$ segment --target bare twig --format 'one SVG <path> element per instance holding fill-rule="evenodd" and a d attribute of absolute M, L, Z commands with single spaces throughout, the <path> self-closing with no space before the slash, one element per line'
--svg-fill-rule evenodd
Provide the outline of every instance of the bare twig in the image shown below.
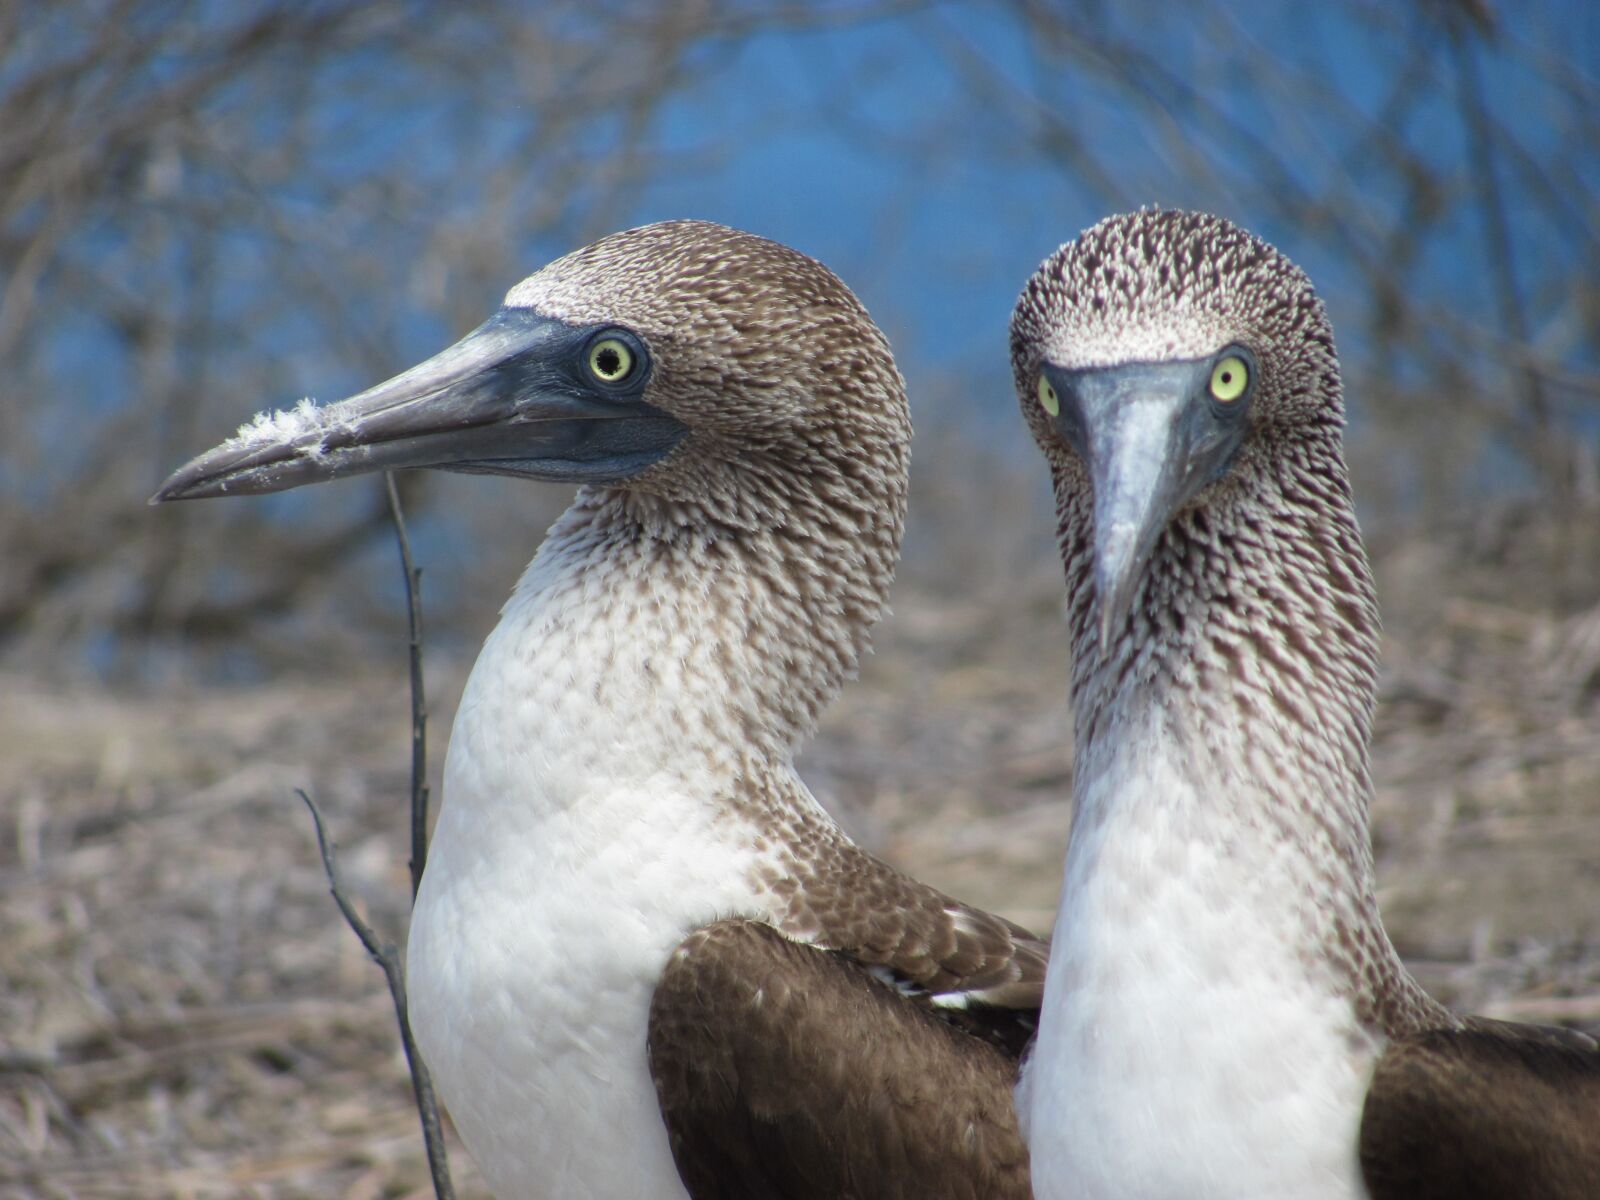
<path fill-rule="evenodd" d="M 427 854 L 429 790 L 426 778 L 426 708 L 423 676 L 420 589 L 421 570 L 414 564 L 402 507 L 393 472 L 385 472 L 385 484 L 406 586 L 409 637 L 408 642 L 412 721 L 411 820 L 411 856 L 409 862 L 413 902 L 420 886 Z"/>
<path fill-rule="evenodd" d="M 320 853 L 332 896 L 345 920 L 374 961 L 383 969 L 395 1009 L 403 1047 L 411 1077 L 437 1200 L 454 1200 L 438 1108 L 429 1073 L 416 1048 L 409 1023 L 407 998 L 398 948 L 393 942 L 380 941 L 376 933 L 357 913 L 346 895 L 338 868 L 335 846 L 328 840 L 320 810 L 305 790 L 295 789 L 312 815 Z"/>
<path fill-rule="evenodd" d="M 437 1200 L 454 1200 L 436 1098 L 425 1063 L 417 1052 L 410 1027 L 404 979 L 397 946 L 391 942 L 380 943 L 374 931 L 357 915 L 345 894 L 338 871 L 335 850 L 327 838 L 319 810 L 306 791 L 296 789 L 312 814 L 320 852 L 332 895 L 346 921 L 371 956 L 383 969 L 394 1005 L 422 1129 Z M 426 712 L 422 668 L 420 568 L 415 567 L 401 501 L 393 472 L 384 472 L 385 486 L 406 586 L 412 724 L 411 845 L 410 872 L 414 902 L 426 863 L 428 792 L 426 780 Z"/>

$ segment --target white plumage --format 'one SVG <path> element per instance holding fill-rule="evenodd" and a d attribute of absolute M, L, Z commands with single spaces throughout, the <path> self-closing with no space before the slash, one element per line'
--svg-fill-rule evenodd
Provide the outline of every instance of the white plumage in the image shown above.
<path fill-rule="evenodd" d="M 1301 948 L 1312 929 L 1329 919 L 1303 885 L 1307 866 L 1295 848 L 1237 820 L 1247 801 L 1207 773 L 1217 763 L 1189 737 L 1148 713 L 1111 731 L 1078 766 L 1077 802 L 1038 1038 L 1019 1091 L 1020 1115 L 1032 1149 L 1036 1195 L 1042 1200 L 1138 1197 L 1144 1200 L 1275 1200 L 1282 1197 L 1360 1197 L 1356 1134 L 1368 1075 L 1380 1047 L 1356 1023 L 1347 1000 L 1305 961 Z"/>
<path fill-rule="evenodd" d="M 850 843 L 793 772 L 793 755 L 858 661 L 885 606 L 904 524 L 910 427 L 904 388 L 884 337 L 846 287 L 820 264 L 780 245 L 704 222 L 671 222 L 619 233 L 556 261 L 514 288 L 501 311 L 445 352 L 340 404 L 266 418 L 173 475 L 160 499 L 259 493 L 382 468 L 427 466 L 579 483 L 487 640 L 462 698 L 447 758 L 440 814 L 413 919 L 407 960 L 412 1024 L 444 1105 L 498 1197 L 723 1197 L 778 1187 L 798 1196 L 1025 1197 L 1026 1155 L 1008 1102 L 1016 1058 L 1043 985 L 1044 946 L 1024 931 L 907 878 Z M 984 999 L 984 1011 L 935 1016 L 927 996 Z"/>
<path fill-rule="evenodd" d="M 408 977 L 415 1033 L 462 1138 L 497 1196 L 682 1198 L 685 1194 L 668 1147 L 644 1053 L 650 996 L 669 954 L 688 931 L 726 914 L 762 911 L 753 880 L 756 832 L 715 800 L 738 789 L 740 764 L 716 740 L 729 721 L 729 687 L 705 660 L 721 639 L 704 626 L 721 618 L 715 608 L 659 597 L 645 545 L 630 559 L 604 535 L 604 513 L 580 506 L 553 529 L 484 646 L 464 692 L 445 766 L 444 799 L 410 933 Z M 680 574 L 685 597 L 713 581 Z"/>

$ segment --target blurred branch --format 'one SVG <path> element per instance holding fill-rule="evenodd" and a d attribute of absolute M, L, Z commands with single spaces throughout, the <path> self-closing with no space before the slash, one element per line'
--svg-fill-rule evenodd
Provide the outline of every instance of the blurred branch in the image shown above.
<path fill-rule="evenodd" d="M 985 102 L 985 108 L 1009 108 L 1023 112 L 1028 135 L 1044 158 L 1058 163 L 1069 177 L 1082 182 L 1101 202 L 1120 209 L 1128 204 L 1128 190 L 1066 118 L 1025 89 L 1015 84 L 967 39 L 943 22 L 932 24 L 937 39 L 970 90 Z"/>
<path fill-rule="evenodd" d="M 1315 37 L 1299 33 L 1300 20 L 1266 21 L 1261 10 L 1203 0 L 1181 21 L 1169 21 L 1158 3 L 1133 0 L 1114 6 L 1064 6 L 1048 0 L 1010 0 L 1026 37 L 1025 69 L 980 51 L 952 27 L 938 42 L 957 76 L 1015 131 L 1011 143 L 990 131 L 989 142 L 1002 147 L 1024 138 L 1071 181 L 1098 191 L 1236 214 L 1308 266 L 1325 292 L 1349 291 L 1343 306 L 1365 313 L 1366 339 L 1342 346 L 1351 375 L 1362 378 L 1361 414 L 1399 429 L 1411 426 L 1403 408 L 1418 396 L 1444 396 L 1482 437 L 1459 445 L 1492 445 L 1501 462 L 1514 458 L 1541 487 L 1563 495 L 1571 467 L 1567 446 L 1594 442 L 1597 316 L 1600 304 L 1590 279 L 1600 253 L 1600 234 L 1587 209 L 1597 171 L 1593 78 L 1553 49 L 1570 44 L 1557 16 L 1537 27 L 1522 18 L 1502 31 L 1491 8 L 1474 0 L 1421 0 L 1408 6 L 1344 0 L 1305 15 L 1319 24 Z M 1463 225 L 1481 228 L 1484 270 L 1472 273 Z M 1104 119 L 1134 128 L 1149 150 L 1104 135 Z M 1465 132 L 1465 155 L 1437 136 L 1442 121 Z M 1430 442 L 1407 447 L 1419 459 L 1438 453 Z M 1359 61 L 1362 71 L 1339 70 L 1338 61 Z"/>
<path fill-rule="evenodd" d="M 0 484 L 20 499 L 0 513 L 9 576 L 0 590 L 0 642 L 39 626 L 34 618 L 143 636 L 179 633 L 192 648 L 230 637 L 318 592 L 355 586 L 337 569 L 387 522 L 377 509 L 318 537 L 275 549 L 275 522 L 248 506 L 196 520 L 189 512 L 132 524 L 126 514 L 168 469 L 275 396 L 303 394 L 304 380 L 356 379 L 386 373 L 474 320 L 515 277 L 506 262 L 536 244 L 564 249 L 621 220 L 641 184 L 682 156 L 662 141 L 656 115 L 673 95 L 702 85 L 710 73 L 700 47 L 749 35 L 771 23 L 832 25 L 900 10 L 900 4 L 750 7 L 733 0 L 627 0 L 597 8 L 572 0 L 529 8 L 506 0 L 468 0 L 441 13 L 409 0 L 335 0 L 288 6 L 260 0 L 220 7 L 197 0 L 72 0 L 0 11 L 20 32 L 0 45 L 0 360 Z M 195 539 L 227 529 L 232 547 L 230 596 L 210 594 L 217 570 L 188 571 Z M 83 445 L 84 436 L 115 425 L 121 435 L 109 457 Z M 431 491 L 414 492 L 413 515 L 426 510 Z M 62 607 L 105 606 L 68 620 Z"/>
<path fill-rule="evenodd" d="M 182 608 L 171 605 L 148 605 L 132 609 L 119 618 L 115 628 L 139 634 L 178 634 L 186 638 L 222 638 L 234 636 L 267 619 L 288 612 L 310 590 L 391 522 L 387 506 L 381 497 L 353 519 L 314 540 L 303 535 L 285 543 L 262 527 L 255 530 L 255 565 L 266 580 L 238 598 L 223 602 L 205 602 Z"/>
<path fill-rule="evenodd" d="M 0 508 L 0 639 L 9 649 L 59 635 L 181 638 L 185 655 L 222 647 L 262 618 L 369 593 L 343 562 L 383 535 L 382 506 L 284 537 L 305 507 L 243 504 L 143 521 L 129 515 L 156 478 L 276 398 L 348 390 L 392 372 L 476 323 L 521 270 L 629 220 L 652 184 L 710 175 L 749 145 L 795 135 L 850 144 L 900 187 L 859 220 L 906 255 L 927 223 L 931 192 L 989 172 L 1004 195 L 983 237 L 930 252 L 972 272 L 1047 202 L 1081 225 L 1109 208 L 1159 201 L 1236 215 L 1306 265 L 1336 311 L 1347 368 L 1362 380 L 1357 417 L 1387 427 L 1433 489 L 1477 473 L 1433 469 L 1404 409 L 1417 396 L 1451 396 L 1463 453 L 1486 448 L 1516 477 L 1559 492 L 1572 440 L 1593 443 L 1600 414 L 1600 228 L 1591 209 L 1600 170 L 1600 86 L 1561 15 L 1534 8 L 1501 22 L 1477 0 L 1338 0 L 1294 16 L 1267 4 L 998 0 L 979 8 L 890 0 L 763 4 L 755 0 L 467 1 L 442 9 L 411 0 L 240 1 L 78 0 L 31 6 L 0 3 L 0 181 L 0 482 L 10 502 Z M 747 40 L 777 34 L 838 69 L 799 77 L 792 96 L 730 106 L 717 81 L 738 70 Z M 408 516 L 420 539 L 453 531 L 427 483 L 406 481 Z M 448 637 L 460 609 L 451 605 L 430 631 Z M 678 101 L 698 94 L 718 101 L 711 115 Z M 227 539 L 226 565 L 198 545 Z"/>
<path fill-rule="evenodd" d="M 1466 130 L 1480 204 L 1485 242 L 1497 306 L 1503 326 L 1514 341 L 1525 346 L 1529 341 L 1528 320 L 1518 288 L 1513 241 L 1497 173 L 1488 121 L 1483 102 L 1482 88 L 1469 32 L 1456 31 L 1450 39 L 1456 66 L 1461 120 Z M 1538 438 L 1547 442 L 1550 422 L 1538 373 L 1527 368 L 1521 371 L 1524 401 Z M 1472 5 L 1468 14 L 1477 30 L 1486 29 L 1487 15 Z"/>

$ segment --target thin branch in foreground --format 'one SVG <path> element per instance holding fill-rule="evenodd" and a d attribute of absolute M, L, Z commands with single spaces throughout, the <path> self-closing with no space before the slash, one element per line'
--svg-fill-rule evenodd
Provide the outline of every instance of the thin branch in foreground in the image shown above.
<path fill-rule="evenodd" d="M 373 929 L 357 913 L 346 895 L 338 868 L 335 847 L 327 838 L 323 820 L 318 807 L 304 789 L 295 789 L 313 818 L 319 850 L 332 895 L 346 922 L 372 958 L 383 969 L 394 1005 L 422 1128 L 428 1161 L 437 1200 L 454 1200 L 438 1107 L 428 1071 L 416 1048 L 409 1023 L 407 999 L 398 948 L 393 942 L 381 942 Z"/>
<path fill-rule="evenodd" d="M 427 854 L 429 791 L 426 779 L 426 709 L 423 676 L 420 591 L 421 569 L 415 566 L 394 473 L 386 470 L 384 476 L 390 512 L 396 532 L 397 543 L 406 584 L 409 639 L 409 662 L 412 718 L 411 817 L 411 855 L 409 863 L 413 902 L 420 886 Z"/>

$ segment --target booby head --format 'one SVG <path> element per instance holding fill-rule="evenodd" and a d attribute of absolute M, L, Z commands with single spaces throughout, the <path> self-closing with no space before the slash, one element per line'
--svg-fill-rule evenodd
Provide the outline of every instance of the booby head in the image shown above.
<path fill-rule="evenodd" d="M 701 222 L 674 222 L 618 233 L 553 263 L 511 290 L 500 312 L 458 344 L 406 374 L 341 403 L 266 416 L 167 481 L 159 500 L 270 491 L 382 468 L 428 467 L 578 482 L 579 495 L 542 541 L 466 681 L 445 762 L 443 797 L 411 923 L 406 961 L 410 1020 L 441 1097 L 488 1184 L 501 1196 L 613 1196 L 684 1200 L 686 1180 L 723 1194 L 1028 1194 L 1026 1157 L 1006 1098 L 1041 989 L 1046 947 L 1023 931 L 906 878 L 853 845 L 795 774 L 793 755 L 860 655 L 888 596 L 903 526 L 910 428 L 903 385 L 885 339 L 849 290 L 819 262 L 763 239 Z"/>
<path fill-rule="evenodd" d="M 796 467 L 808 471 L 808 484 L 859 492 L 899 515 L 910 430 L 903 385 L 886 341 L 849 289 L 821 263 L 780 244 L 711 223 L 674 220 L 616 233 L 553 262 L 509 291 L 501 310 L 453 346 L 397 377 L 341 402 L 261 415 L 231 440 L 185 465 L 163 484 L 155 501 L 270 492 L 376 470 L 426 467 L 620 488 L 649 504 L 691 504 L 699 515 L 744 528 L 781 521 L 793 488 L 783 480 Z"/>
<path fill-rule="evenodd" d="M 1011 321 L 1012 363 L 1025 420 L 1052 467 L 1064 540 L 1082 537 L 1089 557 L 1101 652 L 1128 619 L 1152 555 L 1175 518 L 1194 505 L 1223 503 L 1255 469 L 1270 471 L 1289 443 L 1337 444 L 1344 420 L 1338 369 L 1327 313 L 1306 275 L 1273 247 L 1220 217 L 1177 211 L 1147 210 L 1104 219 L 1046 259 L 1023 288 Z"/>

